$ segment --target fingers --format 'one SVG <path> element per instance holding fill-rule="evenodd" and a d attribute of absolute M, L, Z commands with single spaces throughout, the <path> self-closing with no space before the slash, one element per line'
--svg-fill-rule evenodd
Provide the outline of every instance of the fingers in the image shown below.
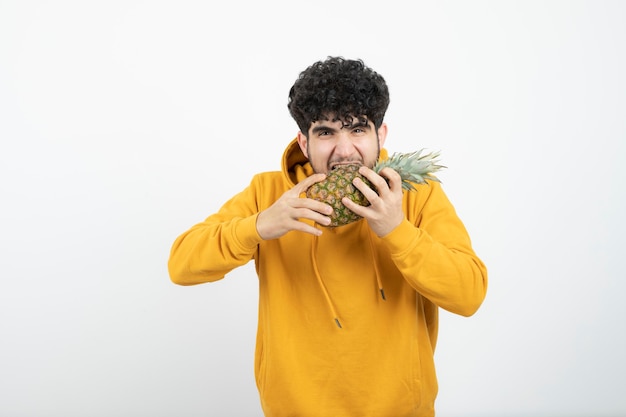
<path fill-rule="evenodd" d="M 295 219 L 289 228 L 290 231 L 298 231 L 311 234 L 316 236 L 320 236 L 322 234 L 322 230 L 319 229 L 312 225 L 310 225 L 304 222 L 296 220 Z"/>
<path fill-rule="evenodd" d="M 324 226 L 329 225 L 331 221 L 329 216 L 332 214 L 332 207 L 324 203 L 312 199 L 299 197 L 312 185 L 324 179 L 326 174 L 315 174 L 302 181 L 286 192 L 273 204 L 258 215 L 256 224 L 257 231 L 262 238 L 266 240 L 280 237 L 292 230 L 300 231 L 316 235 L 320 235 L 322 231 L 302 220 L 309 220 Z"/>
<path fill-rule="evenodd" d="M 352 211 L 356 214 L 362 217 L 366 217 L 368 210 L 365 206 L 362 206 L 356 203 L 349 198 L 347 197 L 343 197 L 341 201 L 348 209 Z"/>
<path fill-rule="evenodd" d="M 402 189 L 402 179 L 399 173 L 389 167 L 385 167 L 380 171 L 379 175 L 386 178 L 386 182 L 391 190 L 393 191 Z"/>
<path fill-rule="evenodd" d="M 321 225 L 328 226 L 331 222 L 330 216 L 334 210 L 330 205 L 308 198 L 299 198 L 294 203 L 294 207 L 296 210 L 294 213 L 294 219 L 300 220 L 305 219 L 310 220 Z"/>
<path fill-rule="evenodd" d="M 330 219 L 329 217 L 333 211 L 332 207 L 325 203 L 307 198 L 299 198 L 294 201 L 294 206 L 303 209 L 303 210 L 299 212 L 297 217 L 312 220 L 319 224 L 324 225 L 330 224 Z M 314 174 L 303 180 L 294 187 L 295 192 L 299 195 L 306 192 L 307 189 L 312 185 L 325 179 L 327 174 Z"/>
<path fill-rule="evenodd" d="M 398 189 L 398 186 L 401 190 L 402 181 L 400 175 L 394 170 L 387 167 L 382 169 L 378 174 L 371 169 L 364 166 L 360 168 L 359 173 L 369 180 L 374 188 L 377 190 L 379 195 L 386 193 L 389 190 L 394 191 Z"/>

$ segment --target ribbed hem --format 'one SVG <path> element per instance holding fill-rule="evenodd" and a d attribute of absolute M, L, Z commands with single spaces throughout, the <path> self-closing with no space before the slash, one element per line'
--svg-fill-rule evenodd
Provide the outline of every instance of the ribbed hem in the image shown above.
<path fill-rule="evenodd" d="M 415 240 L 419 239 L 422 234 L 422 231 L 414 225 L 405 219 L 402 223 L 389 233 L 381 238 L 386 243 L 392 254 L 399 255 L 413 247 Z"/>

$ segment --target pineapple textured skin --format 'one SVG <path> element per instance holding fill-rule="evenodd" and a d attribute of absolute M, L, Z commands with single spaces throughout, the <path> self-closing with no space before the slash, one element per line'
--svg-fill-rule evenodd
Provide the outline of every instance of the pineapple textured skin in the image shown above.
<path fill-rule="evenodd" d="M 362 217 L 349 210 L 341 201 L 343 197 L 347 197 L 358 204 L 367 207 L 370 203 L 360 191 L 352 184 L 353 180 L 357 177 L 361 178 L 370 187 L 370 182 L 358 172 L 360 165 L 354 164 L 340 166 L 329 172 L 327 176 L 323 181 L 316 183 L 309 187 L 306 193 L 307 197 L 328 204 L 333 208 L 333 212 L 330 217 L 331 221 L 329 226 L 334 227 L 348 224 L 360 219 Z"/>

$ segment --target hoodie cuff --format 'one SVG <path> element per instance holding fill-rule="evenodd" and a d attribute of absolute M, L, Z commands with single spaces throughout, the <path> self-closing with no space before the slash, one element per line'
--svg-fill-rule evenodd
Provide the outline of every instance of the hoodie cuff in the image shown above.
<path fill-rule="evenodd" d="M 401 255 L 405 252 L 410 250 L 415 244 L 418 239 L 423 236 L 423 232 L 421 230 L 406 219 L 402 223 L 389 233 L 381 238 L 386 244 L 392 255 L 396 256 Z"/>
<path fill-rule="evenodd" d="M 234 237 L 244 250 L 250 252 L 255 250 L 258 245 L 262 240 L 256 228 L 256 224 L 258 213 L 257 214 L 241 219 L 234 230 Z"/>

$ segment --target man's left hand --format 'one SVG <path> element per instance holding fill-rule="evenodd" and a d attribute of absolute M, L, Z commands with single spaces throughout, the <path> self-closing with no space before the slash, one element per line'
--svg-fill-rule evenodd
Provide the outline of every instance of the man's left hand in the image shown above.
<path fill-rule="evenodd" d="M 363 166 L 359 169 L 359 173 L 369 180 L 377 192 L 368 186 L 359 178 L 355 178 L 353 185 L 360 191 L 361 191 L 370 203 L 370 206 L 365 207 L 357 204 L 346 197 L 342 198 L 342 202 L 346 207 L 367 220 L 370 227 L 379 237 L 385 236 L 398 226 L 404 219 L 404 213 L 402 209 L 402 201 L 403 197 L 402 188 L 402 182 L 399 174 L 391 168 L 386 167 L 378 174 L 368 167 Z"/>

